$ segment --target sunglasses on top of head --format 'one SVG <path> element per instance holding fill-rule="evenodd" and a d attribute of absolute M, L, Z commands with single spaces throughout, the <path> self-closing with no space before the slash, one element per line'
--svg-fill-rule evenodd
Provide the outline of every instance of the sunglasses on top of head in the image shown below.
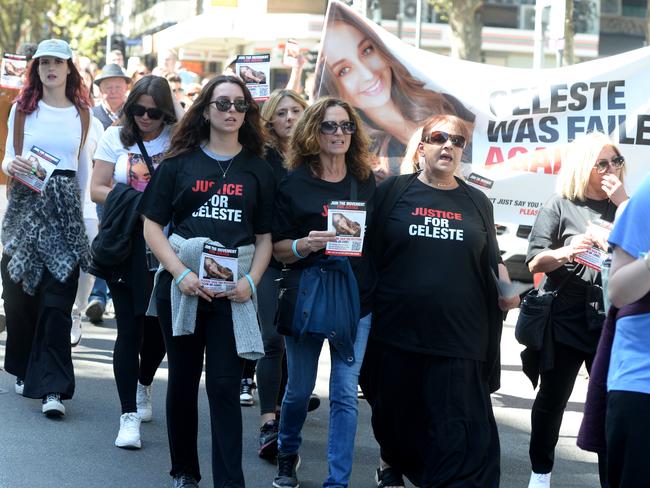
<path fill-rule="evenodd" d="M 163 111 L 157 108 L 148 108 L 138 104 L 134 104 L 131 108 L 131 112 L 133 116 L 141 117 L 147 114 L 149 118 L 153 120 L 157 120 L 161 119 L 164 115 Z"/>
<path fill-rule="evenodd" d="M 452 145 L 458 148 L 463 149 L 465 146 L 466 140 L 464 136 L 451 134 L 443 131 L 432 131 L 431 133 L 422 137 L 421 141 L 425 143 L 430 144 L 443 145 L 449 140 L 451 141 Z"/>
<path fill-rule="evenodd" d="M 248 111 L 250 107 L 249 103 L 244 99 L 237 99 L 233 101 L 227 98 L 219 98 L 215 100 L 208 103 L 210 104 L 214 104 L 218 111 L 223 112 L 227 112 L 231 106 L 234 106 L 235 110 L 240 113 L 244 113 Z"/>
<path fill-rule="evenodd" d="M 351 135 L 356 132 L 356 124 L 352 121 L 346 121 L 339 123 L 332 121 L 323 121 L 320 125 L 320 133 L 327 135 L 332 135 L 336 133 L 339 127 L 340 127 L 343 134 Z"/>
<path fill-rule="evenodd" d="M 610 165 L 615 169 L 620 169 L 625 164 L 625 160 L 623 156 L 617 156 L 613 158 L 612 157 L 611 161 L 605 159 L 597 161 L 594 167 L 596 169 L 597 173 L 601 174 L 606 172 Z"/>

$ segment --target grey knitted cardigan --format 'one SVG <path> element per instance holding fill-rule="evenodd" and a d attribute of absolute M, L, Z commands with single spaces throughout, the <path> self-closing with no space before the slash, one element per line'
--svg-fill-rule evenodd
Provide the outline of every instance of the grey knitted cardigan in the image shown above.
<path fill-rule="evenodd" d="M 257 316 L 257 297 L 254 293 L 250 300 L 242 303 L 231 301 L 233 323 L 237 354 L 244 359 L 256 360 L 264 356 L 264 349 Z M 172 280 L 171 287 L 172 331 L 174 336 L 194 334 L 198 302 L 199 298 L 182 294 L 178 286 Z M 186 239 L 173 233 L 169 239 L 170 244 L 183 264 L 197 274 L 203 247 L 206 242 L 223 247 L 220 243 L 211 241 L 207 238 L 194 238 Z M 238 273 L 239 279 L 250 271 L 255 248 L 253 244 L 238 247 Z M 155 297 L 153 293 L 146 314 L 150 316 L 158 316 Z M 164 269 L 161 264 L 154 278 L 154 287 L 156 286 L 160 273 Z"/>

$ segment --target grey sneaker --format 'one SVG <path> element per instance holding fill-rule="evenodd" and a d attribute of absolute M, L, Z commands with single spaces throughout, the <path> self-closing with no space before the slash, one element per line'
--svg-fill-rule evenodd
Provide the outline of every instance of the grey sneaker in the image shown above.
<path fill-rule="evenodd" d="M 296 473 L 300 464 L 300 458 L 298 454 L 292 454 L 278 453 L 277 459 L 278 465 L 278 472 L 273 482 L 273 487 L 278 488 L 299 488 L 299 484 Z"/>
<path fill-rule="evenodd" d="M 174 476 L 172 484 L 172 488 L 197 488 L 199 487 L 198 483 L 194 477 L 190 475 L 185 474 L 182 474 Z"/>

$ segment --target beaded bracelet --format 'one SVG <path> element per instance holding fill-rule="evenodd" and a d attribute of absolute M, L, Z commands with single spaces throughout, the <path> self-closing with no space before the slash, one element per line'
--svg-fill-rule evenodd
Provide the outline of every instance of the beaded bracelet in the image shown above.
<path fill-rule="evenodd" d="M 191 271 L 189 268 L 186 268 L 179 276 L 175 281 L 176 286 L 180 285 L 180 284 Z"/>
<path fill-rule="evenodd" d="M 297 259 L 302 259 L 306 257 L 307 256 L 300 255 L 297 249 L 298 238 L 292 241 L 292 251 L 295 257 L 299 258 Z"/>
<path fill-rule="evenodd" d="M 245 274 L 244 276 L 247 280 L 249 283 L 251 290 L 251 294 L 255 294 L 256 292 L 256 288 L 253 279 L 251 278 L 249 274 Z"/>

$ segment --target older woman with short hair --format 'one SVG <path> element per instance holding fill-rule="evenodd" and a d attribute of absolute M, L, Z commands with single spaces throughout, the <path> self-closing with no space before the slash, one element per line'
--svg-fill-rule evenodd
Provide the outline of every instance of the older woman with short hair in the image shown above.
<path fill-rule="evenodd" d="M 378 277 L 373 307 L 373 320 L 362 376 L 362 386 L 371 407 L 373 432 L 380 446 L 380 465 L 375 476 L 379 487 L 404 487 L 403 474 L 417 486 L 499 487 L 499 440 L 489 394 L 499 387 L 499 346 L 502 324 L 502 311 L 517 305 L 519 297 L 499 298 L 493 275 L 501 274 L 491 204 L 483 193 L 470 187 L 455 175 L 470 135 L 468 125 L 457 116 L 432 116 L 425 121 L 417 149 L 422 171 L 390 178 L 378 188 L 372 242 Z"/>
<path fill-rule="evenodd" d="M 539 376 L 542 380 L 531 412 L 531 436 L 529 452 L 532 468 L 529 488 L 549 488 L 554 458 L 554 450 L 558 439 L 563 413 L 574 386 L 575 379 L 583 363 L 590 369 L 596 349 L 604 316 L 603 310 L 600 272 L 575 261 L 578 255 L 593 248 L 607 251 L 607 229 L 593 224 L 599 221 L 612 222 L 618 206 L 628 198 L 623 185 L 625 173 L 625 161 L 619 149 L 607 135 L 596 132 L 578 138 L 568 146 L 557 181 L 557 193 L 544 206 L 538 215 L 530 235 L 527 262 L 531 272 L 547 274 L 542 288 L 548 292 L 559 292 L 553 303 L 551 326 L 542 350 L 538 352 L 527 349 L 522 353 L 524 371 L 536 387 Z"/>
<path fill-rule="evenodd" d="M 359 257 L 329 256 L 324 253 L 327 243 L 336 240 L 335 231 L 327 231 L 328 207 L 332 201 L 365 201 L 368 219 L 372 213 L 375 182 L 371 171 L 367 140 L 360 128 L 360 120 L 349 104 L 334 98 L 323 98 L 306 110 L 294 130 L 288 162 L 289 173 L 280 185 L 277 196 L 273 230 L 274 256 L 288 267 L 281 284 L 278 317 L 279 332 L 284 333 L 288 366 L 288 382 L 282 405 L 279 435 L 278 473 L 273 483 L 276 488 L 294 488 L 299 486 L 296 471 L 299 461 L 298 452 L 310 395 L 315 385 L 319 357 L 325 337 L 329 340 L 331 353 L 330 396 L 330 424 L 328 444 L 329 475 L 323 486 L 348 487 L 352 464 L 358 411 L 357 400 L 357 383 L 370 326 L 370 297 L 374 282 L 366 251 Z M 315 297 L 322 314 L 313 313 L 317 304 L 305 301 L 308 290 L 320 282 L 325 283 L 327 289 Z M 328 316 L 327 325 L 320 319 Z"/>

